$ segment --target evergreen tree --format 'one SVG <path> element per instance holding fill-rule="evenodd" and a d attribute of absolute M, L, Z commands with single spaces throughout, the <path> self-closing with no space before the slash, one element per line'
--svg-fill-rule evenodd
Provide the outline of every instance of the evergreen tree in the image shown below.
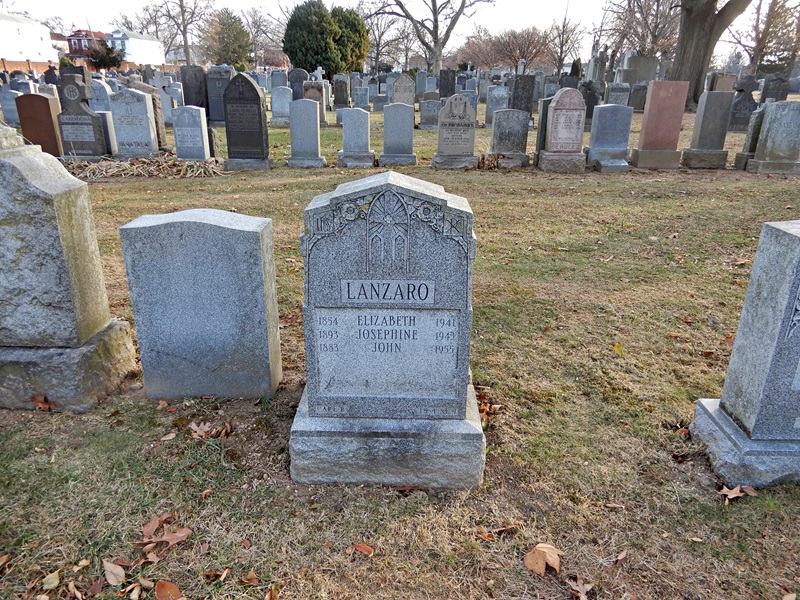
<path fill-rule="evenodd" d="M 104 40 L 97 40 L 97 45 L 90 48 L 87 54 L 87 59 L 95 68 L 99 69 L 118 68 L 124 58 L 124 54 L 122 50 L 113 48 Z"/>
<path fill-rule="evenodd" d="M 329 75 L 342 71 L 345 66 L 341 52 L 336 42 L 341 37 L 341 31 L 321 0 L 308 0 L 304 3 L 297 5 L 292 12 L 287 24 L 283 40 L 283 50 L 294 66 L 309 71 L 315 70 L 317 66 L 321 66 Z"/>
<path fill-rule="evenodd" d="M 250 63 L 251 40 L 242 20 L 239 16 L 230 9 L 224 8 L 216 12 L 204 36 L 207 53 L 216 64 L 223 64 L 244 66 Z"/>
<path fill-rule="evenodd" d="M 336 6 L 331 12 L 331 16 L 341 32 L 336 41 L 344 65 L 343 70 L 346 72 L 361 71 L 369 49 L 369 35 L 364 21 L 357 11 L 351 8 L 345 9 Z"/>

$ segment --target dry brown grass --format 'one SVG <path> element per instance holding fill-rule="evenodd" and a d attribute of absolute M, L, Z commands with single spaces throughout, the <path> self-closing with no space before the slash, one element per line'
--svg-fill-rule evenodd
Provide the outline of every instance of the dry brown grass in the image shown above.
<path fill-rule="evenodd" d="M 550 176 L 534 170 L 444 172 L 423 164 L 403 171 L 470 199 L 480 248 L 474 264 L 472 368 L 477 385 L 502 409 L 486 429 L 488 449 L 484 486 L 472 492 L 401 491 L 374 486 L 304 486 L 288 477 L 288 431 L 305 381 L 302 327 L 302 262 L 298 247 L 303 210 L 314 195 L 378 170 L 277 170 L 202 180 L 107 180 L 89 186 L 113 313 L 132 321 L 117 228 L 140 214 L 209 207 L 274 218 L 284 382 L 273 401 L 187 399 L 169 414 L 145 397 L 137 382 L 87 415 L 4 413 L 0 429 L 0 551 L 11 553 L 12 562 L 0 570 L 0 597 L 32 597 L 44 593 L 39 578 L 60 568 L 62 585 L 48 596 L 67 598 L 66 583 L 72 580 L 83 592 L 102 573 L 101 558 L 137 558 L 132 543 L 141 538 L 141 525 L 155 514 L 170 510 L 195 533 L 157 564 L 128 568 L 127 575 L 174 581 L 188 598 L 263 598 L 270 584 L 280 583 L 280 598 L 567 598 L 570 573 L 594 583 L 597 598 L 777 598 L 800 587 L 797 486 L 781 486 L 724 506 L 702 449 L 680 434 L 698 397 L 719 397 L 731 348 L 725 339 L 736 332 L 751 262 L 762 222 L 800 218 L 798 179 L 733 172 L 634 172 L 618 175 Z M 539 541 L 563 549 L 562 573 L 540 578 L 526 571 L 521 558 Z M 234 423 L 235 431 L 228 439 L 191 440 L 190 422 Z M 429 157 L 436 134 L 415 132 L 419 155 Z M 225 583 L 206 583 L 204 571 L 234 569 Z M 333 128 L 322 135 L 329 161 L 341 133 Z M 490 543 L 475 536 L 511 525 L 516 527 Z M 252 568 L 260 579 L 258 587 L 236 585 Z M 371 559 L 352 548 L 360 542 L 376 549 Z M 92 564 L 76 574 L 70 568 L 84 557 Z M 272 143 L 282 146 L 281 132 L 271 132 Z M 173 441 L 159 441 L 168 431 L 179 434 Z M 623 550 L 628 561 L 614 566 Z"/>

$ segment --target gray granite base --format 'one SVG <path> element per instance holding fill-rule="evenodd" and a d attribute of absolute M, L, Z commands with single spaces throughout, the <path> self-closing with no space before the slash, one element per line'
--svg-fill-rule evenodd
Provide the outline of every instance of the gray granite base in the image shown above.
<path fill-rule="evenodd" d="M 30 396 L 42 395 L 55 404 L 56 409 L 85 412 L 118 388 L 128 373 L 136 369 L 135 356 L 129 324 L 124 321 L 112 320 L 108 326 L 83 345 L 77 348 L 0 347 L 0 407 L 15 409 L 34 409 Z"/>
<path fill-rule="evenodd" d="M 626 172 L 630 170 L 630 166 L 627 161 L 628 150 L 625 148 L 618 149 L 585 147 L 584 149 L 587 159 L 587 167 L 601 173 L 620 172 Z"/>
<path fill-rule="evenodd" d="M 470 385 L 467 392 L 467 411 L 465 420 L 364 419 L 360 418 L 324 418 L 308 416 L 308 399 L 304 391 L 290 434 L 290 471 L 292 479 L 300 483 L 313 484 L 343 483 L 417 487 L 427 489 L 470 489 L 481 485 L 485 462 L 485 439 L 482 431 L 474 388 Z"/>
<path fill-rule="evenodd" d="M 747 162 L 746 172 L 761 174 L 773 173 L 788 174 L 800 174 L 800 162 L 780 161 L 767 161 L 752 159 Z"/>
<path fill-rule="evenodd" d="M 490 154 L 486 156 L 497 160 L 497 166 L 500 168 L 515 168 L 528 167 L 530 164 L 530 158 L 527 154 L 521 153 L 504 153 L 500 154 Z"/>
<path fill-rule="evenodd" d="M 339 151 L 337 155 L 337 166 L 341 168 L 370 168 L 374 166 L 375 154 L 374 152 L 370 152 L 356 153 Z"/>
<path fill-rule="evenodd" d="M 641 150 L 635 147 L 631 152 L 630 159 L 630 163 L 633 167 L 645 169 L 680 169 L 681 151 L 657 150 Z"/>
<path fill-rule="evenodd" d="M 479 157 L 472 155 L 443 155 L 438 153 L 433 155 L 432 164 L 433 168 L 452 169 L 475 169 L 478 165 Z"/>
<path fill-rule="evenodd" d="M 288 158 L 287 165 L 291 168 L 319 168 L 327 166 L 327 161 L 322 156 L 317 158 Z"/>
<path fill-rule="evenodd" d="M 751 440 L 720 407 L 720 399 L 699 399 L 696 405 L 695 417 L 690 429 L 693 438 L 702 442 L 706 445 L 709 458 L 715 471 L 725 482 L 728 487 L 739 485 L 750 485 L 754 487 L 764 487 L 781 483 L 800 482 L 800 441 L 760 440 Z"/>
<path fill-rule="evenodd" d="M 418 125 L 418 129 L 423 130 L 434 130 L 438 129 L 438 124 L 433 124 L 421 123 Z"/>
<path fill-rule="evenodd" d="M 58 159 L 62 162 L 99 162 L 103 160 L 112 160 L 112 156 L 108 155 L 102 156 L 83 156 L 71 154 L 66 154 Z"/>
<path fill-rule="evenodd" d="M 735 154 L 734 163 L 734 169 L 739 170 L 745 171 L 747 167 L 747 163 L 754 157 L 754 153 L 739 152 Z"/>
<path fill-rule="evenodd" d="M 271 158 L 265 160 L 253 159 L 226 159 L 223 167 L 225 171 L 246 171 L 269 170 L 273 168 L 273 162 Z"/>
<path fill-rule="evenodd" d="M 381 154 L 379 157 L 379 165 L 382 167 L 409 166 L 413 166 L 417 164 L 417 158 L 416 154 Z"/>
<path fill-rule="evenodd" d="M 273 117 L 270 119 L 269 126 L 271 128 L 290 128 L 290 120 L 288 116 L 286 117 Z"/>
<path fill-rule="evenodd" d="M 681 164 L 685 167 L 692 169 L 725 169 L 727 165 L 728 154 L 728 150 L 715 150 L 701 149 L 685 148 L 682 155 Z"/>
<path fill-rule="evenodd" d="M 578 153 L 553 152 L 545 150 L 540 150 L 538 157 L 538 168 L 546 172 L 577 174 L 581 174 L 585 172 L 586 164 L 586 156 L 582 152 Z"/>

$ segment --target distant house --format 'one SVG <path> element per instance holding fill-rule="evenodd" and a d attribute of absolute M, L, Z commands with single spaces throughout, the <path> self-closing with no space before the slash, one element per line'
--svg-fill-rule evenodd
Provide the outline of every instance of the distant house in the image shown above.
<path fill-rule="evenodd" d="M 69 46 L 67 38 L 65 35 L 56 33 L 54 32 L 50 32 L 50 36 L 51 44 L 57 52 L 59 57 L 68 54 L 69 50 Z"/>
<path fill-rule="evenodd" d="M 26 60 L 37 62 L 58 61 L 58 54 L 51 44 L 50 33 L 49 29 L 42 24 L 25 17 L 0 12 L 0 58 L 13 61 Z"/>
<path fill-rule="evenodd" d="M 156 38 L 151 36 L 127 30 L 117 29 L 105 38 L 110 47 L 122 50 L 124 54 L 124 60 L 140 65 L 147 64 L 161 65 L 165 60 L 163 43 Z"/>
<path fill-rule="evenodd" d="M 90 48 L 96 48 L 101 49 L 103 40 L 110 34 L 97 31 L 83 30 L 76 30 L 67 36 L 68 46 L 68 55 L 70 59 L 80 58 L 84 58 L 88 55 Z"/>

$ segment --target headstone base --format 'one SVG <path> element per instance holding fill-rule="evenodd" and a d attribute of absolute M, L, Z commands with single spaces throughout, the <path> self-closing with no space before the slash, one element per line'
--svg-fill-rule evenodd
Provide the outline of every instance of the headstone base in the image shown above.
<path fill-rule="evenodd" d="M 418 129 L 423 130 L 434 130 L 438 129 L 438 123 L 435 124 L 421 123 L 418 125 Z"/>
<path fill-rule="evenodd" d="M 289 128 L 290 122 L 289 117 L 273 117 L 270 119 L 269 126 L 271 128 Z"/>
<path fill-rule="evenodd" d="M 659 150 L 642 150 L 635 148 L 631 150 L 630 163 L 633 167 L 645 169 L 679 169 L 680 165 L 681 151 Z"/>
<path fill-rule="evenodd" d="M 308 412 L 308 398 L 304 392 L 291 429 L 289 445 L 290 453 L 290 473 L 293 480 L 304 484 L 372 484 L 430 489 L 470 489 L 481 485 L 485 461 L 485 439 L 482 431 L 474 388 L 471 384 L 467 390 L 467 414 L 465 420 L 430 420 L 309 417 Z"/>
<path fill-rule="evenodd" d="M 256 159 L 225 159 L 223 167 L 225 171 L 248 171 L 269 170 L 273 168 L 273 162 L 271 158 L 267 158 L 266 160 Z"/>
<path fill-rule="evenodd" d="M 433 155 L 432 164 L 433 168 L 452 169 L 472 169 L 478 167 L 479 157 L 472 155 L 442 155 L 437 153 Z"/>
<path fill-rule="evenodd" d="M 692 148 L 685 148 L 682 155 L 681 164 L 685 167 L 692 169 L 725 169 L 728 157 L 728 151 L 724 150 L 694 149 Z"/>
<path fill-rule="evenodd" d="M 773 173 L 790 174 L 800 174 L 800 162 L 788 161 L 765 161 L 750 159 L 747 163 L 746 168 L 747 172 L 761 174 Z"/>
<path fill-rule="evenodd" d="M 627 172 L 631 169 L 627 161 L 628 149 L 610 149 L 586 147 L 584 149 L 587 159 L 587 166 L 591 169 L 595 170 L 600 173 L 619 172 Z"/>
<path fill-rule="evenodd" d="M 340 150 L 337 154 L 337 166 L 341 168 L 369 168 L 374 166 L 375 154 L 374 152 L 355 153 L 346 153 Z"/>
<path fill-rule="evenodd" d="M 800 482 L 800 441 L 762 440 L 751 440 L 720 407 L 720 399 L 699 399 L 696 405 L 695 417 L 690 429 L 693 439 L 703 442 L 707 447 L 707 452 L 715 472 L 722 478 L 729 487 L 737 485 L 749 485 L 755 487 L 765 487 L 781 483 Z"/>
<path fill-rule="evenodd" d="M 119 320 L 112 320 L 105 328 L 80 347 L 74 348 L 0 347 L 0 407 L 14 409 L 33 409 L 31 395 L 45 395 L 49 401 L 55 404 L 56 409 L 84 412 L 96 405 L 99 401 L 115 391 L 129 373 L 135 369 L 135 353 L 132 342 L 129 323 Z"/>
<path fill-rule="evenodd" d="M 529 155 L 522 153 L 504 153 L 500 154 L 489 154 L 486 156 L 497 160 L 497 166 L 500 168 L 513 168 L 526 167 L 530 166 L 530 159 Z"/>
<path fill-rule="evenodd" d="M 378 96 L 380 97 L 375 98 L 373 102 L 373 112 L 383 112 L 384 107 L 388 102 L 388 98 Z"/>
<path fill-rule="evenodd" d="M 287 165 L 291 168 L 319 168 L 327 166 L 326 158 L 320 157 L 318 158 L 288 158 Z"/>
<path fill-rule="evenodd" d="M 416 154 L 394 154 L 396 155 L 381 154 L 379 157 L 379 166 L 384 167 L 409 166 L 413 166 L 417 164 L 417 158 Z"/>
<path fill-rule="evenodd" d="M 734 169 L 739 170 L 745 171 L 747 167 L 747 163 L 754 158 L 754 153 L 736 152 L 734 160 Z"/>
<path fill-rule="evenodd" d="M 582 153 L 575 153 L 553 152 L 545 150 L 540 150 L 538 158 L 538 166 L 542 171 L 560 173 L 580 174 L 585 172 L 586 164 L 586 156 Z"/>

